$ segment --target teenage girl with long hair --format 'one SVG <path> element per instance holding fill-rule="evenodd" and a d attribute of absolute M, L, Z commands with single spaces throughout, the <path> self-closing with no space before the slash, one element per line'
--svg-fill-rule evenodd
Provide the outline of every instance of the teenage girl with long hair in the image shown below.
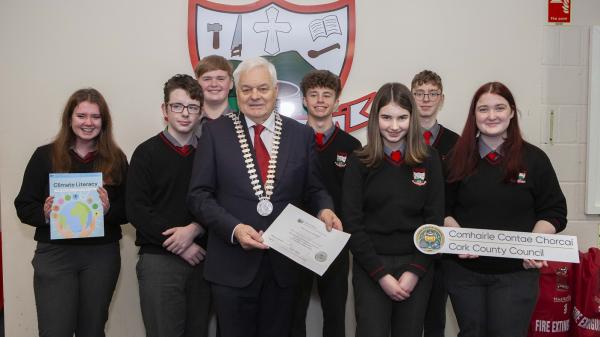
<path fill-rule="evenodd" d="M 417 251 L 413 243 L 415 229 L 424 224 L 442 225 L 444 201 L 444 187 L 440 160 L 436 151 L 425 144 L 419 124 L 417 107 L 412 94 L 407 87 L 399 83 L 387 83 L 378 90 L 370 111 L 368 129 L 368 145 L 349 157 L 344 180 L 342 205 L 345 231 L 351 233 L 350 248 L 354 257 L 353 282 L 354 288 L 357 337 L 387 337 L 406 336 L 421 337 L 424 317 L 432 281 L 431 258 Z"/>
<path fill-rule="evenodd" d="M 78 89 L 68 100 L 61 117 L 61 127 L 53 142 L 36 149 L 27 165 L 20 191 L 15 200 L 17 214 L 23 223 L 36 227 L 34 239 L 38 242 L 32 263 L 34 270 L 34 288 L 40 336 L 104 336 L 104 327 L 108 317 L 108 310 L 120 270 L 119 241 L 121 237 L 121 225 L 127 222 L 124 204 L 124 192 L 127 163 L 126 157 L 113 139 L 111 118 L 108 106 L 104 98 L 96 89 Z M 98 189 L 104 212 L 104 237 L 51 240 L 49 221 L 54 197 L 49 194 L 49 173 L 70 173 L 103 172 L 103 186 Z"/>
<path fill-rule="evenodd" d="M 464 129 L 449 157 L 445 226 L 556 234 L 564 229 L 567 221 L 566 201 L 550 161 L 543 151 L 523 140 L 518 121 L 518 112 L 513 95 L 506 86 L 498 82 L 489 82 L 480 87 L 473 96 Z M 460 329 L 459 336 L 485 337 L 526 336 L 530 318 L 536 303 L 538 291 L 538 269 L 547 263 L 542 261 L 495 258 L 470 255 L 461 255 L 444 261 L 444 273 L 447 287 Z"/>

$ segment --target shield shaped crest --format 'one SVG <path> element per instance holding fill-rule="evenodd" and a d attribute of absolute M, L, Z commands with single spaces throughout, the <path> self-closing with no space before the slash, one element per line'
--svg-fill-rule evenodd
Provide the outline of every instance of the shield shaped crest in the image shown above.
<path fill-rule="evenodd" d="M 261 0 L 247 5 L 228 5 L 202 0 L 189 0 L 188 17 L 188 36 L 189 50 L 192 66 L 195 66 L 201 57 L 214 54 L 222 56 L 229 60 L 235 68 L 243 59 L 259 56 L 264 57 L 274 64 L 277 71 L 279 83 L 278 108 L 282 114 L 297 119 L 307 119 L 302 104 L 302 96 L 299 85 L 302 78 L 309 71 L 315 69 L 326 69 L 338 75 L 344 86 L 353 61 L 355 34 L 355 13 L 354 0 L 343 0 L 317 5 L 303 5 L 293 4 L 283 0 Z"/>

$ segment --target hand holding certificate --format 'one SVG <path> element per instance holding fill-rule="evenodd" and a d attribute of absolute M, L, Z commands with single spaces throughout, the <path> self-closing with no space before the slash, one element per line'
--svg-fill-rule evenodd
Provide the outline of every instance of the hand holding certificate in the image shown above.
<path fill-rule="evenodd" d="M 327 231 L 324 223 L 314 217 L 292 205 L 290 203 L 263 234 L 264 243 L 284 255 L 296 262 L 322 276 L 332 262 L 333 262 L 350 238 L 350 234 L 339 231 L 335 229 Z"/>

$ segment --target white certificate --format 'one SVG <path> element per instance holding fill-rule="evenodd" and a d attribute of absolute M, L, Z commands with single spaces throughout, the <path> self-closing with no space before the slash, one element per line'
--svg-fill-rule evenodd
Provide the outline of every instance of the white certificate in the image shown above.
<path fill-rule="evenodd" d="M 426 254 L 446 253 L 453 254 L 470 254 L 475 255 L 508 258 L 543 260 L 579 263 L 579 257 L 577 237 L 573 236 L 553 234 L 547 234 L 467 228 L 441 227 L 434 225 L 423 225 L 416 230 L 414 236 L 414 242 L 417 249 Z"/>
<path fill-rule="evenodd" d="M 280 215 L 275 220 L 263 234 L 264 243 L 292 260 L 322 276 L 341 251 L 349 239 L 351 235 L 334 229 L 328 233 L 323 222 L 294 206 L 289 203 Z"/>

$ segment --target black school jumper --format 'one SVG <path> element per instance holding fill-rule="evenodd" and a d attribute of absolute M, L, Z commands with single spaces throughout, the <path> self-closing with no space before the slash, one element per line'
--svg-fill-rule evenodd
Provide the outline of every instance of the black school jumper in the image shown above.
<path fill-rule="evenodd" d="M 432 278 L 431 264 L 432 258 L 417 251 L 413 243 L 413 236 L 416 229 L 424 223 L 442 225 L 444 195 L 444 186 L 440 162 L 437 152 L 429 146 L 429 155 L 423 163 L 413 167 L 401 162 L 396 164 L 387 156 L 376 168 L 368 168 L 355 156 L 350 157 L 344 180 L 344 193 L 342 201 L 345 230 L 352 234 L 350 241 L 350 248 L 354 256 L 353 281 L 356 301 L 357 337 L 387 337 L 391 330 L 392 336 L 421 336 L 425 311 L 429 295 Z M 398 279 L 407 270 L 419 276 L 419 280 L 409 299 L 399 302 L 392 301 L 384 292 L 378 282 L 380 278 L 389 274 Z"/>
<path fill-rule="evenodd" d="M 349 258 L 348 251 L 345 247 L 324 275 L 316 278 L 323 314 L 323 337 L 345 337 L 345 325 L 346 303 L 348 286 Z M 340 216 L 341 206 L 342 184 L 348 156 L 362 145 L 357 139 L 335 126 L 333 132 L 322 146 L 316 145 L 317 154 L 319 161 L 323 182 L 334 201 L 335 213 Z M 290 337 L 306 337 L 306 315 L 315 274 L 307 270 L 303 270 L 302 278 L 294 304 L 294 315 Z"/>
<path fill-rule="evenodd" d="M 441 257 L 434 261 L 435 267 L 433 283 L 425 317 L 424 330 L 424 337 L 445 337 L 446 305 L 448 294 L 445 288 L 443 272 L 441 266 Z M 448 154 L 455 144 L 459 137 L 458 134 L 438 123 L 440 128 L 436 138 L 433 141 L 432 145 L 437 151 L 443 163 Z"/>
<path fill-rule="evenodd" d="M 122 171 L 124 175 L 119 185 L 104 185 L 109 197 L 110 207 L 104 218 L 104 237 L 74 239 L 50 240 L 50 228 L 45 219 L 43 208 L 44 203 L 49 194 L 49 174 L 53 172 L 51 160 L 51 143 L 37 148 L 30 160 L 25 171 L 20 191 L 14 202 L 19 219 L 24 223 L 36 227 L 34 238 L 38 243 L 32 263 L 34 270 L 34 289 L 40 336 L 65 336 L 74 334 L 84 336 L 104 336 L 104 327 L 108 317 L 108 311 L 120 270 L 120 262 L 119 241 L 121 237 L 121 225 L 127 222 L 125 212 L 126 159 Z M 69 173 L 79 173 L 98 172 L 93 168 L 98 158 L 94 152 L 90 153 L 84 158 L 79 157 L 72 149 L 70 153 L 72 166 Z"/>
<path fill-rule="evenodd" d="M 446 215 L 454 217 L 461 227 L 514 231 L 531 232 L 539 219 L 549 221 L 559 233 L 565 228 L 567 221 L 566 201 L 550 161 L 543 151 L 527 142 L 523 148 L 523 170 L 508 182 L 504 182 L 504 173 L 502 167 L 503 156 L 499 156 L 495 161 L 487 157 L 480 158 L 474 174 L 447 186 L 446 207 Z M 525 336 L 536 301 L 538 288 L 538 270 L 524 270 L 522 260 L 487 257 L 481 257 L 473 259 L 460 259 L 455 256 L 444 261 L 444 271 L 446 275 L 446 283 L 460 327 L 460 336 Z"/>
<path fill-rule="evenodd" d="M 203 277 L 203 262 L 195 266 L 190 265 L 180 257 L 166 250 L 161 244 L 168 238 L 161 233 L 173 227 L 187 226 L 194 220 L 186 205 L 186 201 L 194 156 L 196 149 L 190 145 L 186 147 L 180 147 L 172 143 L 163 131 L 138 146 L 132 157 L 129 172 L 126 201 L 128 218 L 136 229 L 136 245 L 140 246 L 139 259 L 136 267 L 139 286 L 141 310 L 148 337 L 171 336 L 207 336 L 210 301 L 210 287 Z M 196 237 L 195 242 L 205 248 L 205 241 Z"/>

